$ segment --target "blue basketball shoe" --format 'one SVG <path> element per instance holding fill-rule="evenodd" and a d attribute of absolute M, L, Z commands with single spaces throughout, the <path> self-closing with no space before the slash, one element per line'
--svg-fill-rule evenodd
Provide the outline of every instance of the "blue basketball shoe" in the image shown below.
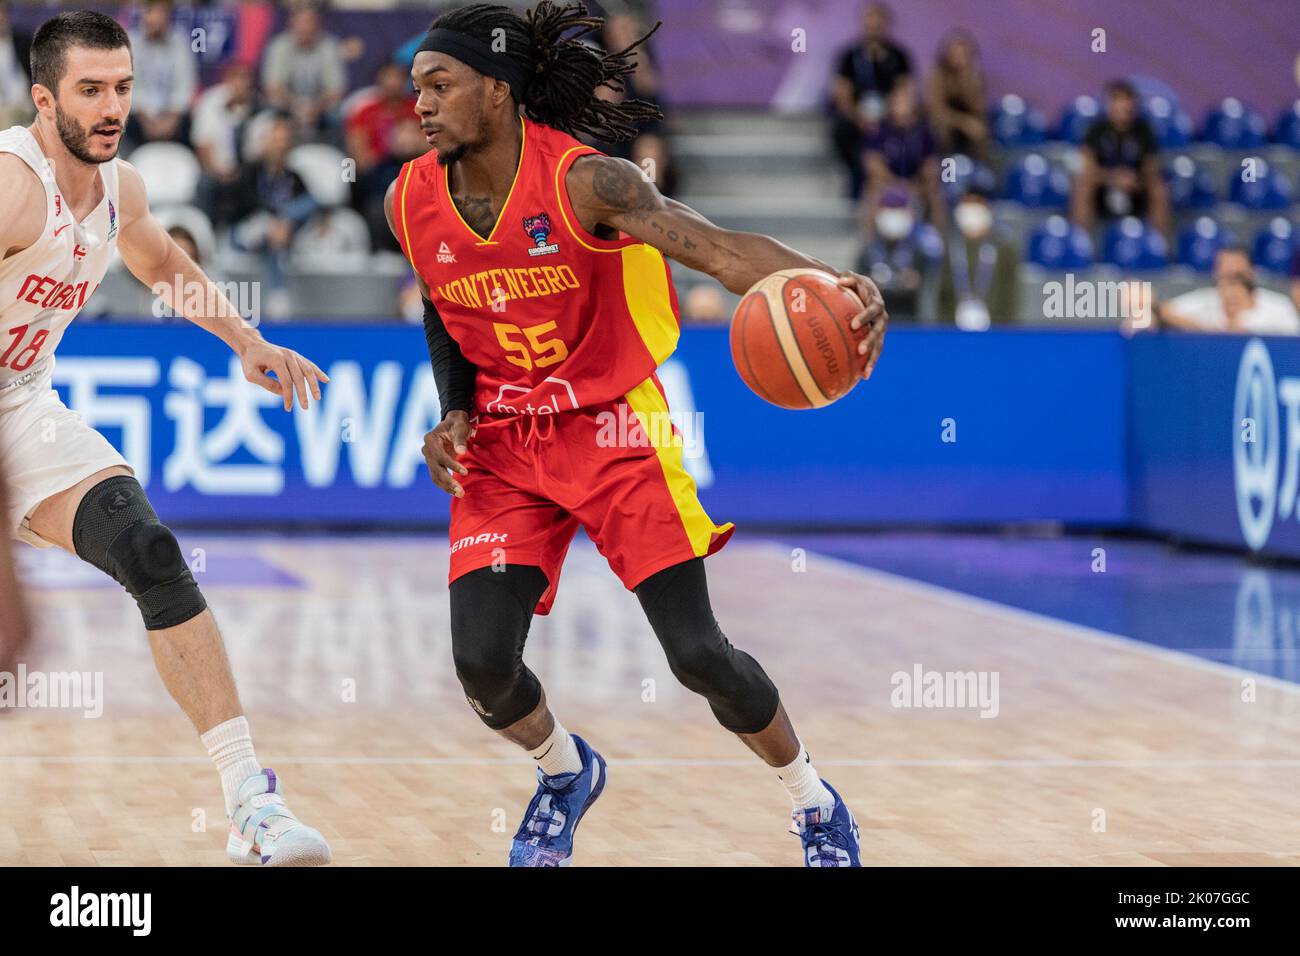
<path fill-rule="evenodd" d="M 547 776 L 538 767 L 539 786 L 513 839 L 509 860 L 510 867 L 567 867 L 572 859 L 574 834 L 582 817 L 603 791 L 607 774 L 605 760 L 581 738 L 573 734 L 573 739 L 583 762 L 582 772 Z"/>
<path fill-rule="evenodd" d="M 850 810 L 839 795 L 830 784 L 822 781 L 834 798 L 833 804 L 797 810 L 792 813 L 793 824 L 791 832 L 796 833 L 802 840 L 806 867 L 861 867 L 859 828 Z"/>

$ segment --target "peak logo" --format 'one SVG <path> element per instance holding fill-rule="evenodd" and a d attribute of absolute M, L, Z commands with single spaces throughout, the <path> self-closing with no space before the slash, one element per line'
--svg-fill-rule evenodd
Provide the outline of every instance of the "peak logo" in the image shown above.
<path fill-rule="evenodd" d="M 1232 422 L 1234 482 L 1238 515 L 1243 537 L 1251 550 L 1259 550 L 1267 544 L 1276 521 L 1292 518 L 1300 485 L 1300 377 L 1276 378 L 1268 348 L 1262 340 L 1253 337 L 1244 348 L 1238 370 Z"/>

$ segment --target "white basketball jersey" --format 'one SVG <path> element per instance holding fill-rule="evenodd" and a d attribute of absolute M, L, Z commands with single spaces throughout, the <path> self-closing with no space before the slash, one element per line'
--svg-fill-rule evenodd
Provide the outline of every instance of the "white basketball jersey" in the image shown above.
<path fill-rule="evenodd" d="M 76 222 L 56 183 L 53 167 L 26 126 L 14 126 L 0 133 L 0 151 L 17 154 L 35 171 L 45 193 L 47 213 L 42 236 L 28 248 L 0 262 L 0 405 L 22 385 L 51 373 L 54 353 L 64 331 L 103 279 L 115 251 L 120 213 L 117 158 L 98 167 L 105 193 L 99 205 L 80 223 Z"/>

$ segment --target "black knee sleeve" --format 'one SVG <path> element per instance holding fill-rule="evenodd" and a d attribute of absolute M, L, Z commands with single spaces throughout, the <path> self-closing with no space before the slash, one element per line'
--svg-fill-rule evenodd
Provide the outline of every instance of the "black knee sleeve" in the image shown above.
<path fill-rule="evenodd" d="M 453 654 L 456 672 L 471 706 L 488 727 L 498 731 L 522 719 L 536 708 L 541 699 L 541 686 L 534 674 L 523 663 L 522 654 L 536 603 L 549 585 L 539 567 L 509 564 L 501 571 L 483 567 L 459 577 L 450 585 L 450 600 Z"/>
<path fill-rule="evenodd" d="M 774 685 L 753 657 L 731 645 L 719 628 L 709 602 L 703 559 L 697 558 L 657 572 L 634 590 L 665 652 L 673 674 L 687 688 L 705 697 L 721 726 L 735 733 L 750 734 L 764 730 L 775 716 L 780 698 Z"/>
<path fill-rule="evenodd" d="M 136 601 L 148 630 L 156 630 L 174 627 L 191 619 L 206 609 L 206 604 L 182 555 L 175 537 L 159 520 L 137 480 L 130 476 L 113 476 L 97 484 L 84 495 L 73 520 L 73 540 L 78 556 L 116 579 Z"/>

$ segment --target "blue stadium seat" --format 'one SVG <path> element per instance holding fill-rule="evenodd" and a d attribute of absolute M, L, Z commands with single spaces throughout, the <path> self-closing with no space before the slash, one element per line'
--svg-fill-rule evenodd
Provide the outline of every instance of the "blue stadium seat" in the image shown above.
<path fill-rule="evenodd" d="M 963 154 L 955 154 L 952 165 L 953 177 L 948 180 L 944 166 L 940 170 L 940 184 L 946 199 L 950 204 L 955 203 L 970 187 L 975 186 L 992 193 L 995 183 L 995 177 L 991 169 Z"/>
<path fill-rule="evenodd" d="M 1233 170 L 1229 177 L 1228 196 L 1230 201 L 1255 210 L 1279 210 L 1287 208 L 1291 203 L 1292 185 L 1287 176 L 1262 159 L 1255 157 L 1253 178 L 1248 181 L 1245 177 L 1245 169 L 1240 167 Z"/>
<path fill-rule="evenodd" d="M 1011 148 L 1036 145 L 1045 141 L 1047 122 L 1041 111 L 1028 105 L 1020 96 L 1007 93 L 990 112 L 989 118 L 994 138 L 1003 147 Z"/>
<path fill-rule="evenodd" d="M 1089 95 L 1081 95 L 1076 97 L 1064 111 L 1059 122 L 1056 135 L 1057 139 L 1076 144 L 1081 143 L 1090 126 L 1100 117 L 1101 111 L 1097 98 Z"/>
<path fill-rule="evenodd" d="M 1198 167 L 1194 159 L 1186 154 L 1181 154 L 1174 157 L 1165 167 L 1163 171 L 1169 190 L 1171 201 L 1175 209 L 1205 209 L 1216 205 L 1217 197 L 1212 174 L 1208 169 Z"/>
<path fill-rule="evenodd" d="M 1183 148 L 1192 141 L 1193 124 L 1189 115 L 1165 96 L 1153 95 L 1147 99 L 1143 106 L 1143 114 L 1150 125 L 1161 149 Z"/>
<path fill-rule="evenodd" d="M 1184 228 L 1178 236 L 1177 247 L 1177 261 L 1181 264 L 1202 273 L 1212 272 L 1215 255 L 1225 245 L 1236 244 L 1236 237 L 1229 231 L 1221 227 L 1215 220 L 1208 216 L 1200 216 L 1190 225 Z"/>
<path fill-rule="evenodd" d="M 1273 137 L 1274 142 L 1288 146 L 1294 149 L 1300 150 L 1300 99 L 1298 99 L 1279 115 L 1273 131 Z"/>
<path fill-rule="evenodd" d="M 1062 207 L 1067 201 L 1069 192 L 1069 180 L 1063 170 L 1053 167 L 1045 157 L 1037 153 L 1030 153 L 1022 158 L 1009 172 L 1006 187 L 1006 198 L 1032 208 Z"/>
<path fill-rule="evenodd" d="M 1103 237 L 1103 261 L 1118 268 L 1135 271 L 1159 269 L 1168 266 L 1168 253 L 1167 244 L 1163 236 L 1136 217 L 1125 217 L 1108 228 Z"/>
<path fill-rule="evenodd" d="M 1266 126 L 1263 116 L 1248 107 L 1235 97 L 1228 97 L 1207 114 L 1202 132 L 1202 139 L 1226 148 L 1239 149 L 1255 148 L 1265 142 Z"/>
<path fill-rule="evenodd" d="M 1052 215 L 1030 234 L 1027 253 L 1028 261 L 1046 269 L 1055 270 L 1082 269 L 1091 266 L 1093 261 L 1093 245 L 1087 231 L 1058 215 Z"/>
<path fill-rule="evenodd" d="M 1300 231 L 1286 219 L 1280 216 L 1274 218 L 1256 237 L 1253 248 L 1253 261 L 1259 268 L 1276 273 L 1288 273 L 1296 255 L 1300 248 Z"/>

